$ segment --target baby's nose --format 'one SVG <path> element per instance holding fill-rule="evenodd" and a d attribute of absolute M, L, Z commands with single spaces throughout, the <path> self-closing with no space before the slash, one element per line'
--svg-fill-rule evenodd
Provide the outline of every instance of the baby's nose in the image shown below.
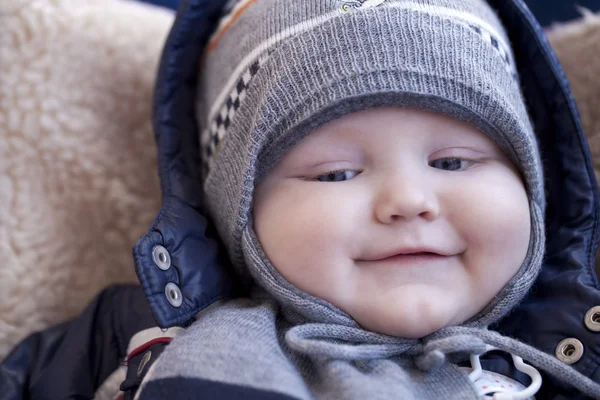
<path fill-rule="evenodd" d="M 400 220 L 409 220 L 419 217 L 429 221 L 435 220 L 439 216 L 440 208 L 434 191 L 424 181 L 414 178 L 410 179 L 395 179 L 382 182 L 382 187 L 378 192 L 374 207 L 375 217 L 379 222 L 387 224 Z"/>

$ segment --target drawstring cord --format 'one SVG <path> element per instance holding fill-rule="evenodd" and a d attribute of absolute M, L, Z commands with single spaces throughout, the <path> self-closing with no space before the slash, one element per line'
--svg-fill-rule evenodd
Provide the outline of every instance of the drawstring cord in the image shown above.
<path fill-rule="evenodd" d="M 416 345 L 417 340 L 395 338 L 365 331 L 358 328 L 326 324 L 313 323 L 296 326 L 288 330 L 285 336 L 286 343 L 293 350 L 313 357 L 324 358 L 333 358 L 343 360 L 362 360 L 392 357 L 406 352 Z"/>

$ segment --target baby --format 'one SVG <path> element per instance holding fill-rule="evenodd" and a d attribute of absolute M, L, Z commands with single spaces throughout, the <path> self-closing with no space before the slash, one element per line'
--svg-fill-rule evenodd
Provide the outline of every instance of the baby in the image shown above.
<path fill-rule="evenodd" d="M 528 358 L 531 363 L 569 381 L 586 395 L 600 394 L 600 386 L 546 354 L 486 329 L 520 302 L 536 279 L 544 253 L 544 197 L 542 168 L 534 134 L 525 106 L 508 37 L 494 12 L 483 0 L 440 0 L 356 2 L 276 0 L 232 1 L 206 48 L 202 64 L 197 111 L 200 126 L 207 206 L 241 281 L 253 282 L 250 298 L 224 302 L 202 313 L 196 322 L 171 343 L 153 367 L 149 380 L 188 375 L 208 384 L 201 386 L 213 397 L 312 399 L 468 399 L 483 396 L 490 374 L 479 379 L 451 361 L 485 353 L 493 347 Z M 515 381 L 501 377 L 516 392 L 526 390 Z"/>

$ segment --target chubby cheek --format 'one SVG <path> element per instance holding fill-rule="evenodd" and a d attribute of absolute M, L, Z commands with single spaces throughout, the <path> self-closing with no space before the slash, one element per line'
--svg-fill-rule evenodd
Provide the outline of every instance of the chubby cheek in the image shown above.
<path fill-rule="evenodd" d="M 531 227 L 529 203 L 525 189 L 519 178 L 511 170 L 501 170 L 486 175 L 486 180 L 479 180 L 477 184 L 466 184 L 462 186 L 463 190 L 452 199 L 453 225 L 458 229 L 461 236 L 467 243 L 467 250 L 464 255 L 464 263 L 471 282 L 474 293 L 480 296 L 481 307 L 487 305 L 502 289 L 518 271 L 524 261 L 529 245 Z M 468 212 L 460 211 L 460 204 L 469 204 Z"/>
<path fill-rule="evenodd" d="M 267 181 L 266 186 L 257 186 L 253 211 L 254 229 L 267 256 L 275 268 L 293 285 L 313 295 L 326 298 L 343 289 L 336 286 L 342 273 L 348 262 L 348 250 L 351 246 L 351 233 L 356 227 L 352 220 L 352 201 L 339 201 L 346 195 L 339 190 L 319 190 L 318 183 L 303 183 L 293 182 L 269 186 Z M 306 190 L 307 185 L 313 186 L 310 191 Z"/>

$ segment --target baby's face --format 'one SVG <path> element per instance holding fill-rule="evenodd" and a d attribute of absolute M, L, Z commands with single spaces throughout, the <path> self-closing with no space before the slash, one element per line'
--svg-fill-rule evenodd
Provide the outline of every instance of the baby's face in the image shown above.
<path fill-rule="evenodd" d="M 301 290 L 330 302 L 353 317 L 364 328 L 384 334 L 412 338 L 422 337 L 445 326 L 461 324 L 482 310 L 518 271 L 526 256 L 530 235 L 529 203 L 524 185 L 516 169 L 496 144 L 472 126 L 439 114 L 405 108 L 381 108 L 357 112 L 328 123 L 305 138 L 282 159 L 256 187 L 253 210 L 255 231 L 269 259 L 282 276 Z"/>

